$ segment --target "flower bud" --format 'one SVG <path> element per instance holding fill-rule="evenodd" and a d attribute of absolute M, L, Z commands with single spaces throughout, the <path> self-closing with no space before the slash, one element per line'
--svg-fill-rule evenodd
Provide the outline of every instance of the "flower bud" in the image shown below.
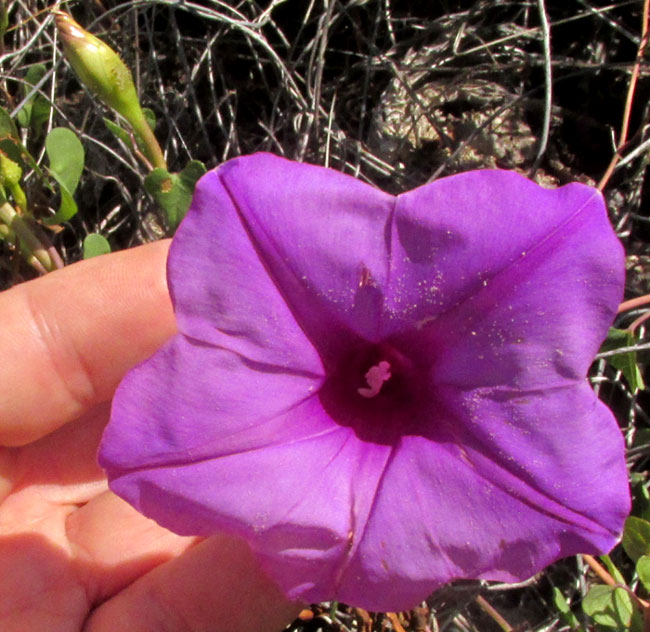
<path fill-rule="evenodd" d="M 64 54 L 82 83 L 107 106 L 113 109 L 130 122 L 134 119 L 140 119 L 142 115 L 137 93 L 133 81 L 131 72 L 116 53 L 105 43 L 85 30 L 68 14 L 56 10 L 55 20 L 63 45 Z"/>
<path fill-rule="evenodd" d="M 65 56 L 84 85 L 106 105 L 114 110 L 124 118 L 133 129 L 138 143 L 152 167 L 167 168 L 163 153 L 143 114 L 130 71 L 120 58 L 118 54 L 102 41 L 86 31 L 69 15 L 60 11 L 55 11 L 55 21 L 62 40 Z"/>

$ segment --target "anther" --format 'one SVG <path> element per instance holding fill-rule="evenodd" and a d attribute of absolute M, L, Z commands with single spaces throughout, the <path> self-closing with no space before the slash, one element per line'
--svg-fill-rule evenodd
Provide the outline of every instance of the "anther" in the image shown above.
<path fill-rule="evenodd" d="M 359 394 L 365 398 L 372 398 L 379 394 L 383 384 L 385 382 L 391 378 L 391 364 L 387 361 L 381 361 L 376 365 L 372 366 L 365 375 L 365 378 L 368 385 L 367 387 L 362 387 L 357 389 Z"/>

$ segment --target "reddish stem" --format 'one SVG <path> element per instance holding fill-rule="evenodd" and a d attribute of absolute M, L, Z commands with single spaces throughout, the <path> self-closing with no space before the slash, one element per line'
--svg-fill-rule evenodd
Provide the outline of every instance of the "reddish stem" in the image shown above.
<path fill-rule="evenodd" d="M 621 157 L 621 152 L 627 142 L 631 112 L 635 92 L 641 64 L 648 41 L 649 37 L 648 28 L 650 8 L 650 0 L 644 0 L 642 18 L 641 40 L 640 40 L 635 61 L 630 78 L 619 139 L 615 152 L 605 173 L 598 184 L 597 188 L 602 191 L 608 183 L 615 168 Z"/>
<path fill-rule="evenodd" d="M 650 303 L 650 294 L 648 294 L 643 296 L 628 300 L 621 303 L 618 308 L 617 313 L 619 314 L 624 312 Z"/>

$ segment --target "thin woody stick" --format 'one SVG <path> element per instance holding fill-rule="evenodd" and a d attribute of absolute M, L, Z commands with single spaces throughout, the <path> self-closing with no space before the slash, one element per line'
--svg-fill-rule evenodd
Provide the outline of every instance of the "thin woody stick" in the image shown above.
<path fill-rule="evenodd" d="M 606 584 L 610 586 L 617 586 L 616 582 L 606 569 L 592 556 L 587 554 L 583 554 L 582 557 L 583 559 L 589 566 L 598 577 Z"/>
<path fill-rule="evenodd" d="M 484 598 L 480 594 L 475 600 L 477 604 L 487 615 L 491 617 L 504 632 L 513 632 L 514 629 L 502 615 Z"/>
<path fill-rule="evenodd" d="M 621 127 L 620 136 L 615 152 L 605 173 L 598 184 L 597 188 L 602 191 L 607 184 L 617 164 L 621 158 L 621 151 L 627 142 L 631 111 L 641 63 L 648 40 L 648 28 L 650 8 L 650 0 L 644 0 L 642 18 L 642 27 L 641 38 L 638 49 L 629 84 Z"/>

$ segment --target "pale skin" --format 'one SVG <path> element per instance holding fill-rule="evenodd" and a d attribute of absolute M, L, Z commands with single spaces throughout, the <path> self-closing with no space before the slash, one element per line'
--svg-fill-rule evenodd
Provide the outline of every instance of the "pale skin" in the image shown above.
<path fill-rule="evenodd" d="M 175 332 L 175 323 L 165 281 L 165 263 L 169 242 L 162 242 L 78 263 L 0 294 L 0 631 L 46 630 L 50 632 L 146 632 L 186 632 L 224 630 L 231 632 L 278 632 L 297 615 L 299 605 L 289 602 L 261 571 L 246 544 L 229 536 L 219 534 L 205 540 L 177 536 L 148 520 L 108 490 L 106 480 L 95 459 L 98 443 L 109 414 L 111 397 L 122 376 L 137 363 L 149 356 Z"/>

